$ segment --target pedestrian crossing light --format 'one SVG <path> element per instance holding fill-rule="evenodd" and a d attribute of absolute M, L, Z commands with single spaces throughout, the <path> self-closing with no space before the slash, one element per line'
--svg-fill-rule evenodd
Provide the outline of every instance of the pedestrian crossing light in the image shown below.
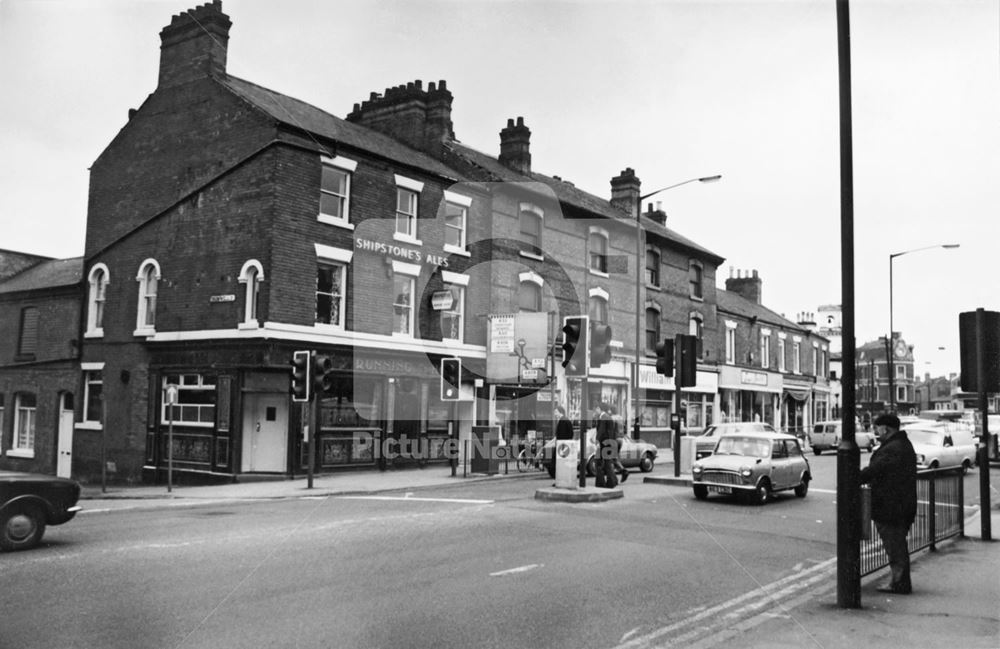
<path fill-rule="evenodd" d="M 588 373 L 587 355 L 589 350 L 587 341 L 588 327 L 588 316 L 570 316 L 565 318 L 562 329 L 564 340 L 562 345 L 563 355 L 562 365 L 565 369 L 565 376 L 570 377 L 586 377 Z"/>
<path fill-rule="evenodd" d="M 591 324 L 590 339 L 590 367 L 599 367 L 611 361 L 612 354 L 610 345 L 612 337 L 612 331 L 609 325 L 595 322 Z"/>
<path fill-rule="evenodd" d="M 459 400 L 462 369 L 462 363 L 460 358 L 441 358 L 440 385 L 440 399 L 443 401 L 455 401 Z"/>
<path fill-rule="evenodd" d="M 661 375 L 671 377 L 674 372 L 674 341 L 669 339 L 665 339 L 655 346 L 656 357 L 656 372 Z"/>
<path fill-rule="evenodd" d="M 311 352 L 307 350 L 303 350 L 293 352 L 293 357 L 290 363 L 292 367 L 292 371 L 290 391 L 293 402 L 308 402 L 310 399 L 310 372 Z"/>
<path fill-rule="evenodd" d="M 332 376 L 333 364 L 332 360 L 328 355 L 322 354 L 316 354 L 313 358 L 313 374 L 312 378 L 313 394 L 318 398 L 322 398 L 325 393 L 332 387 Z"/>

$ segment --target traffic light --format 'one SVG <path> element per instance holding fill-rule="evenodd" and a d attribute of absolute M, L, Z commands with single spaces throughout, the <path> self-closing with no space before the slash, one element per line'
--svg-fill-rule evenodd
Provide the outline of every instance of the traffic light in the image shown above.
<path fill-rule="evenodd" d="M 587 355 L 589 350 L 587 341 L 588 333 L 588 316 L 570 316 L 565 318 L 562 330 L 564 337 L 564 341 L 562 345 L 563 355 L 562 366 L 566 369 L 565 376 L 585 377 L 588 373 Z"/>
<path fill-rule="evenodd" d="M 313 394 L 320 399 L 332 386 L 332 379 L 331 374 L 333 367 L 332 359 L 328 356 L 323 354 L 316 354 L 313 358 L 313 374 L 312 378 Z"/>
<path fill-rule="evenodd" d="M 462 369 L 462 363 L 460 358 L 442 358 L 440 372 L 440 399 L 443 401 L 455 401 L 459 400 Z"/>
<path fill-rule="evenodd" d="M 610 345 L 612 337 L 612 331 L 609 325 L 595 322 L 591 324 L 590 339 L 590 367 L 600 367 L 606 363 L 610 362 L 612 354 Z"/>
<path fill-rule="evenodd" d="M 307 350 L 293 352 L 293 358 L 290 363 L 292 367 L 291 385 L 290 390 L 293 402 L 307 402 L 310 398 L 310 360 L 311 352 Z"/>
<path fill-rule="evenodd" d="M 687 387 L 696 385 L 697 379 L 697 336 L 686 334 L 681 334 L 677 336 L 679 349 L 679 366 L 678 387 Z"/>
<path fill-rule="evenodd" d="M 663 342 L 657 344 L 655 348 L 657 358 L 656 363 L 656 373 L 666 376 L 673 376 L 674 372 L 674 341 L 669 339 L 664 339 Z"/>

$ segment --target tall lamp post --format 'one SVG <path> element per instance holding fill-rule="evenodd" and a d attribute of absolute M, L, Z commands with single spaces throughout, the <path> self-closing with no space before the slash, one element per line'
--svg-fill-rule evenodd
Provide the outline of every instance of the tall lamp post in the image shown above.
<path fill-rule="evenodd" d="M 640 365 L 643 347 L 644 317 L 644 310 L 641 305 L 643 277 L 645 270 L 644 239 L 643 235 L 644 231 L 641 224 L 642 206 L 644 200 L 662 192 L 693 182 L 708 183 L 720 180 L 722 176 L 718 175 L 693 178 L 667 186 L 638 197 L 636 203 L 636 272 L 635 287 L 636 299 L 635 330 L 634 395 L 635 401 L 633 435 L 634 439 L 639 439 L 640 433 L 639 413 Z"/>
<path fill-rule="evenodd" d="M 889 254 L 889 309 L 890 323 L 887 350 L 887 367 L 889 375 L 889 393 L 890 412 L 895 412 L 896 408 L 895 377 L 895 371 L 893 359 L 895 354 L 893 313 L 893 262 L 895 258 L 911 253 L 938 248 L 951 249 L 959 248 L 961 244 L 940 244 Z"/>

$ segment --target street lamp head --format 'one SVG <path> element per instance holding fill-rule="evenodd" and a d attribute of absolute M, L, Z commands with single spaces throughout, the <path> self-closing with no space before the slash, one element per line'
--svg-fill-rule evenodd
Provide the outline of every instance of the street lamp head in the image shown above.
<path fill-rule="evenodd" d="M 721 179 L 721 174 L 717 175 L 702 177 L 698 178 L 698 181 L 704 183 L 715 182 Z"/>
<path fill-rule="evenodd" d="M 946 249 L 952 249 L 959 248 L 960 244 L 956 243 L 954 244 L 943 244 L 942 247 Z"/>

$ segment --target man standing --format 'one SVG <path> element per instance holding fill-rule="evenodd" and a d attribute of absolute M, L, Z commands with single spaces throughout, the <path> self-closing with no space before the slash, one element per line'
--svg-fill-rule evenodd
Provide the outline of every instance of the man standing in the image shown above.
<path fill-rule="evenodd" d="M 905 432 L 899 430 L 900 422 L 897 416 L 892 414 L 883 414 L 874 420 L 875 433 L 880 441 L 880 446 L 871 456 L 869 464 L 860 474 L 861 484 L 871 484 L 872 517 L 887 554 L 891 571 L 891 581 L 888 586 L 878 587 L 878 591 L 899 594 L 910 594 L 912 590 L 907 534 L 916 517 L 917 505 L 916 482 L 916 459 L 914 450 Z"/>
<path fill-rule="evenodd" d="M 596 473 L 595 486 L 612 489 L 618 485 L 618 480 L 615 471 L 615 462 L 617 458 L 617 441 L 614 430 L 615 426 L 609 412 L 610 406 L 606 403 L 602 402 L 600 406 L 601 413 L 597 421 L 596 439 L 597 443 L 596 460 Z"/>
<path fill-rule="evenodd" d="M 623 439 L 626 435 L 625 424 L 623 417 L 619 413 L 616 406 L 610 405 L 610 414 L 613 422 L 616 445 L 616 455 L 614 460 L 615 470 L 621 473 L 621 483 L 625 482 L 629 476 L 629 472 L 620 461 L 621 455 L 621 448 L 623 443 Z"/>

